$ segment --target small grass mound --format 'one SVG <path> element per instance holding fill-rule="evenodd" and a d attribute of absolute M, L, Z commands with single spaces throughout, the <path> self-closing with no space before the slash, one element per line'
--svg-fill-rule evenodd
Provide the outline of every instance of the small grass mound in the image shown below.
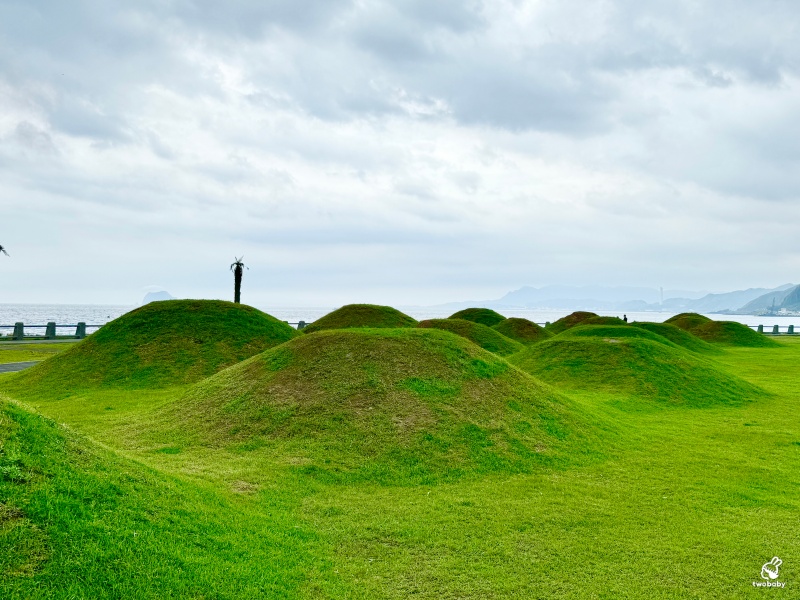
<path fill-rule="evenodd" d="M 671 324 L 667 323 L 635 322 L 630 324 L 633 327 L 646 330 L 661 336 L 677 345 L 694 352 L 711 354 L 720 352 L 720 350 L 712 345 L 686 331 Z"/>
<path fill-rule="evenodd" d="M 682 313 L 667 320 L 666 323 L 674 325 L 705 341 L 733 346 L 748 347 L 778 347 L 776 342 L 740 323 L 729 321 L 716 321 L 695 313 Z"/>
<path fill-rule="evenodd" d="M 433 319 L 421 321 L 418 326 L 422 328 L 433 328 L 451 332 L 467 339 L 484 349 L 502 356 L 507 356 L 523 349 L 523 344 L 509 338 L 488 326 L 462 319 L 451 318 L 445 319 Z"/>
<path fill-rule="evenodd" d="M 642 329 L 631 327 L 616 327 L 615 337 L 595 336 L 599 329 L 589 328 L 582 331 L 590 335 L 582 337 L 579 329 L 530 347 L 510 359 L 517 366 L 549 383 L 579 390 L 604 390 L 635 398 L 639 401 L 649 399 L 670 404 L 698 407 L 741 403 L 762 396 L 764 392 L 744 380 L 729 374 L 710 361 L 675 345 L 660 336 Z M 621 330 L 631 335 L 627 337 L 620 336 Z M 660 337 L 659 342 L 647 336 Z"/>
<path fill-rule="evenodd" d="M 417 321 L 411 317 L 392 307 L 366 304 L 350 304 L 342 307 L 322 317 L 302 330 L 305 334 L 325 330 L 356 328 L 392 328 L 413 327 L 417 326 Z"/>
<path fill-rule="evenodd" d="M 516 341 L 524 345 L 534 344 L 551 337 L 550 333 L 542 327 L 527 319 L 514 317 L 503 320 L 492 327 L 492 328 L 506 337 Z"/>
<path fill-rule="evenodd" d="M 164 432 L 164 438 L 182 443 L 220 445 L 244 453 L 264 448 L 266 453 L 306 473 L 331 481 L 374 480 L 384 482 L 431 481 L 477 471 L 523 471 L 553 460 L 559 447 L 575 434 L 577 424 L 563 404 L 568 401 L 498 357 L 449 332 L 427 329 L 354 329 L 324 332 L 299 338 L 228 369 L 192 387 L 181 400 L 163 410 L 158 422 L 175 424 L 175 429 Z"/>
<path fill-rule="evenodd" d="M 461 319 L 481 324 L 489 327 L 493 327 L 505 319 L 505 317 L 493 310 L 485 308 L 468 308 L 457 312 L 450 316 L 449 319 Z"/>
<path fill-rule="evenodd" d="M 747 347 L 778 347 L 777 342 L 754 330 L 745 325 L 736 322 L 726 321 L 710 321 L 710 322 L 700 325 L 691 330 L 692 334 L 706 341 L 711 342 L 734 346 Z"/>
<path fill-rule="evenodd" d="M 39 397 L 66 396 L 77 390 L 104 387 L 136 389 L 161 387 L 196 382 L 224 368 L 293 338 L 296 332 L 287 324 L 252 307 L 222 301 L 204 300 L 171 300 L 150 303 L 119 317 L 68 350 L 5 380 L 2 387 L 20 396 L 35 395 Z"/>
<path fill-rule="evenodd" d="M 550 324 L 546 328 L 551 334 L 557 334 L 582 323 L 588 319 L 599 317 L 596 313 L 585 311 L 576 311 Z"/>
<path fill-rule="evenodd" d="M 711 319 L 703 315 L 696 313 L 681 313 L 666 320 L 665 323 L 674 325 L 675 326 L 686 331 L 690 331 L 698 326 L 712 321 Z"/>

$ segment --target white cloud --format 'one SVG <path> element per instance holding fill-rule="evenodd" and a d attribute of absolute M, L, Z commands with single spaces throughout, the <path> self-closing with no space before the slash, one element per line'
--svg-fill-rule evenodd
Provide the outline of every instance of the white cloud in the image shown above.
<path fill-rule="evenodd" d="M 720 289 L 784 283 L 800 262 L 791 227 L 800 193 L 797 92 L 800 51 L 794 39 L 800 11 L 794 3 L 601 2 L 454 2 L 310 1 L 141 3 L 127 9 L 87 2 L 63 3 L 3 2 L 0 13 L 0 73 L 0 234 L 15 260 L 2 262 L 5 300 L 137 302 L 142 287 L 157 279 L 175 295 L 228 295 L 228 259 L 244 253 L 251 265 L 249 299 L 333 304 L 358 299 L 404 304 L 453 300 L 530 284 L 602 282 Z"/>

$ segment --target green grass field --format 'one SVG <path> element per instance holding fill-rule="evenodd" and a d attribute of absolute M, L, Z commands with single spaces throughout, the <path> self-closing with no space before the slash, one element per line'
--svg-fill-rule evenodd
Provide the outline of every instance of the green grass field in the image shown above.
<path fill-rule="evenodd" d="M 67 342 L 50 343 L 42 342 L 30 343 L 8 342 L 0 342 L 0 364 L 16 362 L 39 361 L 43 360 L 68 349 L 75 343 Z"/>
<path fill-rule="evenodd" d="M 777 338 L 775 347 L 682 346 L 683 336 L 666 339 L 657 328 L 622 334 L 617 324 L 574 327 L 505 359 L 447 331 L 408 328 L 326 331 L 295 337 L 205 380 L 169 385 L 159 379 L 145 387 L 137 376 L 87 386 L 54 379 L 62 354 L 37 367 L 48 379 L 33 371 L 0 377 L 0 598 L 756 598 L 766 593 L 787 598 L 800 597 L 800 537 L 796 527 L 800 506 L 800 338 Z M 779 555 L 784 589 L 756 589 L 762 564 Z M 541 359 L 572 366 L 549 370 L 549 384 L 537 380 L 536 348 Z M 654 387 L 642 384 L 636 369 L 664 364 L 647 375 Z M 726 401 L 714 403 L 710 389 Z"/>

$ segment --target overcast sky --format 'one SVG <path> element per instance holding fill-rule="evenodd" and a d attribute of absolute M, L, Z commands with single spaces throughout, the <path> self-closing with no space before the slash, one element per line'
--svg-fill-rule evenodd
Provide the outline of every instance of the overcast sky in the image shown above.
<path fill-rule="evenodd" d="M 370 302 L 405 305 L 498 297 L 522 285 L 573 284 L 633 285 L 717 291 L 800 282 L 800 5 L 794 0 L 724 1 L 322 0 L 140 0 L 135 2 L 0 0 L 0 242 L 12 256 L 0 256 L 0 302 L 136 303 L 154 286 L 180 297 L 232 298 L 234 256 L 245 256 L 243 301 L 262 307 Z"/>

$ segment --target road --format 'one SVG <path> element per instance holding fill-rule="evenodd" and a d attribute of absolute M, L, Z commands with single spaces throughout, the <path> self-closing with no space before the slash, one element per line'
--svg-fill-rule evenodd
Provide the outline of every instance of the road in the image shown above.
<path fill-rule="evenodd" d="M 41 361 L 28 361 L 26 362 L 19 362 L 0 364 L 0 373 L 14 372 L 19 371 L 37 364 Z"/>

